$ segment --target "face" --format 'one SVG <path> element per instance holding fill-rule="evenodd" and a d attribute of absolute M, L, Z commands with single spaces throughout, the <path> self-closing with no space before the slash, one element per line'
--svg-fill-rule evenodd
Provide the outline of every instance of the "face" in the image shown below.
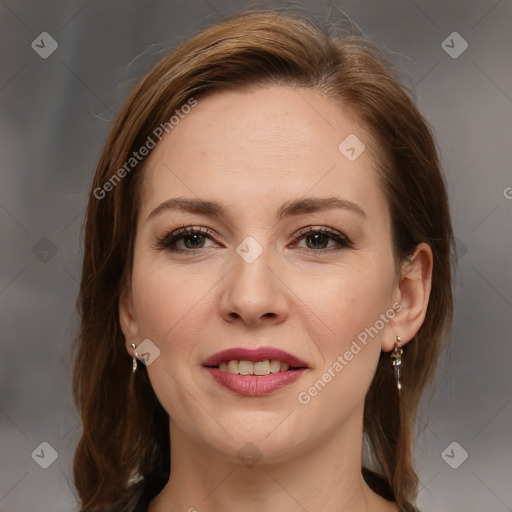
<path fill-rule="evenodd" d="M 154 148 L 145 171 L 135 245 L 131 292 L 121 301 L 120 316 L 130 356 L 129 343 L 149 339 L 161 352 L 146 368 L 156 396 L 170 416 L 172 429 L 232 460 L 247 442 L 254 444 L 265 459 L 273 462 L 314 447 L 320 440 L 336 432 L 359 428 L 365 398 L 382 349 L 393 347 L 400 305 L 391 244 L 391 228 L 387 202 L 379 183 L 371 152 L 376 150 L 373 140 L 351 115 L 316 91 L 276 87 L 244 92 L 220 92 L 198 100 L 197 106 Z M 356 159 L 341 143 L 352 133 L 367 147 Z M 292 365 L 290 370 L 260 376 L 231 374 L 238 366 L 227 360 L 243 360 L 237 371 L 251 373 L 287 369 L 275 360 Z M 176 208 L 175 198 L 191 200 Z M 214 355 L 229 349 L 241 349 L 218 357 Z M 198 200 L 214 204 L 198 206 Z M 269 359 L 269 363 L 250 364 Z"/>

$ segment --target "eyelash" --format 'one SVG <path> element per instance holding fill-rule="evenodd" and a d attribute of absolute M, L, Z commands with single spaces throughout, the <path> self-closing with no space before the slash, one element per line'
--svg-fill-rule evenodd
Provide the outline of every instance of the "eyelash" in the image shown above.
<path fill-rule="evenodd" d="M 316 256 L 321 256 L 331 252 L 349 248 L 353 249 L 354 245 L 347 237 L 340 233 L 327 227 L 315 228 L 310 226 L 302 229 L 292 237 L 295 242 L 308 235 L 312 235 L 316 234 L 325 235 L 339 244 L 338 248 L 321 249 L 299 248 L 308 254 Z M 215 238 L 214 233 L 207 228 L 199 227 L 198 228 L 190 226 L 186 227 L 183 227 L 166 234 L 158 239 L 156 248 L 170 251 L 174 253 L 187 253 L 196 252 L 196 249 L 178 249 L 173 246 L 176 242 L 183 238 L 197 234 L 206 235 L 211 238 Z"/>

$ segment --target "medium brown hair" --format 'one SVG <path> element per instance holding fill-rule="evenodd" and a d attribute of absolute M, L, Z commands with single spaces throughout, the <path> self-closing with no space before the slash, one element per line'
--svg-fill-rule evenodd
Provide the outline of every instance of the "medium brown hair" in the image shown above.
<path fill-rule="evenodd" d="M 451 259 L 453 240 L 447 194 L 432 133 L 404 86 L 400 85 L 380 47 L 360 36 L 335 34 L 321 24 L 288 12 L 258 11 L 234 15 L 205 29 L 170 52 L 138 83 L 116 118 L 98 164 L 91 189 L 85 220 L 83 269 L 77 306 L 82 325 L 76 340 L 73 385 L 74 400 L 82 418 L 83 430 L 74 458 L 74 481 L 84 510 L 98 510 L 130 494 L 133 476 L 170 475 L 168 416 L 156 398 L 143 365 L 133 374 L 119 321 L 118 306 L 122 292 L 129 287 L 144 160 L 100 199 L 94 193 L 115 175 L 155 130 L 190 98 L 221 90 L 238 90 L 277 85 L 312 89 L 350 110 L 374 138 L 377 149 L 376 166 L 390 208 L 393 252 L 397 270 L 422 241 L 430 245 L 434 257 L 431 295 L 423 326 L 406 346 L 402 396 L 397 395 L 389 354 L 382 354 L 365 402 L 364 431 L 376 469 L 390 486 L 399 507 L 416 498 L 418 479 L 411 456 L 415 416 L 420 396 L 433 373 L 443 338 L 447 339 L 452 317 Z"/>

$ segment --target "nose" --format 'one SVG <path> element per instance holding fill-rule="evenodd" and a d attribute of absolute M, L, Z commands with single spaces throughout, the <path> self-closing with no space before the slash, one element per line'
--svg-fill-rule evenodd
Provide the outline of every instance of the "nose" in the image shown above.
<path fill-rule="evenodd" d="M 220 304 L 222 318 L 228 323 L 239 322 L 254 327 L 267 325 L 278 324 L 285 321 L 289 314 L 289 306 L 287 300 L 286 286 L 279 275 L 277 265 L 272 265 L 268 253 L 264 251 L 255 261 L 249 263 L 237 254 L 234 255 L 234 268 L 225 277 L 223 281 L 224 288 Z"/>

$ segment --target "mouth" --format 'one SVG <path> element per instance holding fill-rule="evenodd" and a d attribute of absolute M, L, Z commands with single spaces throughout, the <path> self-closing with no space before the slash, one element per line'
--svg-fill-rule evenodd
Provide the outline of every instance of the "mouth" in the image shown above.
<path fill-rule="evenodd" d="M 268 359 L 260 361 L 236 360 L 223 361 L 217 366 L 212 367 L 234 374 L 243 375 L 252 375 L 263 376 L 303 368 L 301 367 L 293 367 L 286 363 L 277 359 L 273 359 L 271 360 Z"/>
<path fill-rule="evenodd" d="M 293 355 L 281 350 L 270 347 L 265 347 L 254 350 L 240 348 L 230 349 L 216 353 L 203 362 L 203 366 L 207 369 L 217 383 L 231 391 L 239 394 L 251 396 L 267 395 L 296 381 L 308 368 L 305 362 Z"/>

